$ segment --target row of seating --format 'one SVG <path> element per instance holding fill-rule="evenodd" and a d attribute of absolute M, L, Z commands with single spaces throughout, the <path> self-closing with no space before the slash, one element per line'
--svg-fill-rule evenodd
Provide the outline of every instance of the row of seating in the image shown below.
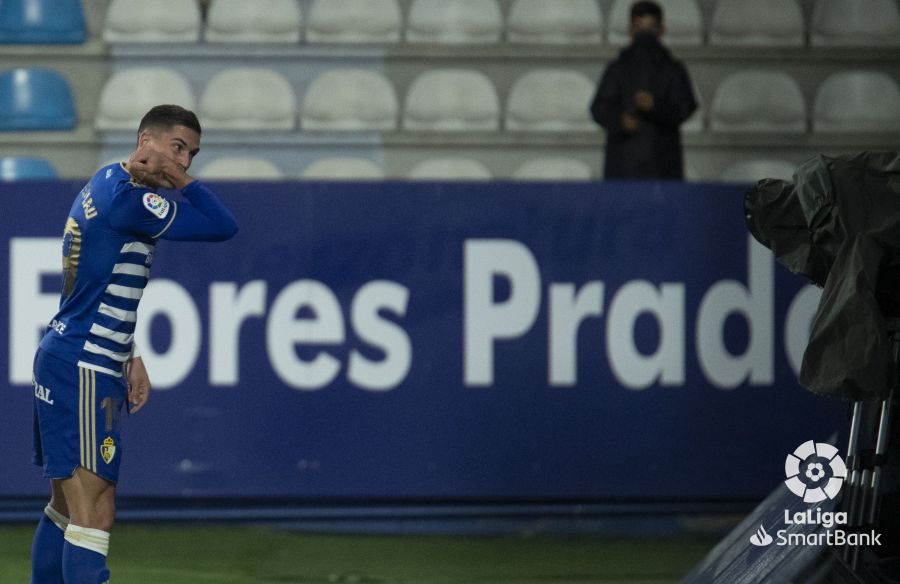
<path fill-rule="evenodd" d="M 308 43 L 434 43 L 495 43 L 500 42 L 573 44 L 600 43 L 605 36 L 610 44 L 622 44 L 628 40 L 628 11 L 633 0 L 615 0 L 607 20 L 596 0 L 513 0 L 505 19 L 498 0 L 413 0 L 404 19 L 398 0 L 313 0 L 304 19 L 298 0 L 214 0 L 204 21 L 197 0 L 111 0 L 102 37 L 110 43 L 161 42 L 199 43 L 202 35 L 207 42 L 298 43 L 304 38 Z M 667 14 L 667 41 L 673 45 L 700 45 L 708 39 L 709 45 L 804 46 L 808 35 L 811 46 L 843 45 L 900 45 L 900 11 L 895 0 L 817 0 L 808 27 L 799 0 L 717 0 L 707 30 L 697 0 L 659 0 Z"/>
<path fill-rule="evenodd" d="M 377 71 L 362 69 L 338 69 L 323 73 L 311 83 L 299 108 L 291 83 L 277 71 L 263 68 L 230 68 L 214 76 L 203 90 L 198 110 L 206 128 L 238 130 L 290 130 L 298 127 L 313 131 L 388 131 L 398 129 L 434 131 L 499 131 L 501 124 L 500 98 L 489 78 L 479 71 L 461 69 L 437 69 L 424 72 L 410 85 L 401 116 L 400 102 L 391 83 Z M 731 74 L 718 85 L 708 114 L 711 131 L 801 133 L 808 129 L 806 101 L 797 81 L 784 72 L 750 70 Z M 587 110 L 595 87 L 586 75 L 572 70 L 540 69 L 525 74 L 513 84 L 508 97 L 502 126 L 509 131 L 595 131 Z M 832 74 L 820 86 L 813 102 L 812 130 L 827 132 L 891 132 L 900 130 L 900 86 L 886 73 L 870 71 L 846 71 Z M 19 68 L 0 73 L 0 131 L 73 130 L 78 122 L 71 90 L 62 75 L 52 70 Z M 154 67 L 128 69 L 111 76 L 103 89 L 95 125 L 99 130 L 134 129 L 144 112 L 158 103 L 176 103 L 193 110 L 198 109 L 190 83 L 175 70 Z"/>
<path fill-rule="evenodd" d="M 280 180 L 288 177 L 277 165 L 263 158 L 247 157 L 221 157 L 201 167 L 196 176 L 209 180 Z M 380 165 L 370 159 L 347 157 L 321 158 L 304 168 L 299 178 L 310 180 L 382 180 L 387 178 L 387 173 Z M 481 162 L 471 158 L 428 158 L 415 165 L 404 178 L 411 180 L 491 180 L 495 175 Z M 517 168 L 509 178 L 520 180 L 582 181 L 596 178 L 589 165 L 578 158 L 546 157 L 529 160 Z M 795 166 L 787 161 L 772 159 L 752 159 L 731 165 L 723 173 L 720 179 L 726 182 L 752 182 L 762 177 L 790 179 Z M 51 179 L 58 178 L 58 172 L 48 160 L 37 157 L 0 157 L 0 180 L 7 181 Z"/>
<path fill-rule="evenodd" d="M 385 76 L 376 70 L 347 68 L 325 71 L 311 82 L 299 106 L 291 82 L 277 71 L 263 68 L 228 68 L 215 75 L 202 91 L 198 109 L 206 127 L 237 130 L 290 130 L 298 126 L 309 131 L 388 131 L 397 129 L 433 131 L 497 131 L 502 127 L 509 131 L 556 132 L 597 130 L 587 113 L 595 88 L 595 83 L 580 71 L 537 68 L 514 81 L 501 117 L 501 100 L 491 80 L 481 72 L 467 69 L 437 69 L 426 71 L 415 78 L 406 93 L 402 114 L 398 94 Z M 809 127 L 806 100 L 798 82 L 785 72 L 752 70 L 733 73 L 719 83 L 709 109 L 709 127 L 712 131 L 802 133 Z M 832 74 L 822 82 L 813 100 L 812 129 L 823 132 L 900 132 L 900 88 L 894 79 L 883 72 L 851 70 Z M 103 89 L 96 126 L 103 130 L 135 128 L 143 112 L 158 103 L 177 103 L 194 110 L 196 102 L 190 83 L 179 73 L 168 68 L 133 68 L 114 74 Z"/>

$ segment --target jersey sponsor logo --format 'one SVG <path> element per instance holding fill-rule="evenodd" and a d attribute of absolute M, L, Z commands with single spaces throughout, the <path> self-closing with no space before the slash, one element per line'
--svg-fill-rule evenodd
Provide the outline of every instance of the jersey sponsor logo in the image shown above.
<path fill-rule="evenodd" d="M 54 403 L 53 399 L 51 399 L 51 390 L 39 384 L 35 381 L 33 381 L 34 393 L 35 397 L 40 400 L 52 406 Z"/>
<path fill-rule="evenodd" d="M 56 319 L 53 319 L 50 324 L 50 328 L 56 331 L 60 335 L 64 334 L 67 325 L 63 322 Z"/>
<path fill-rule="evenodd" d="M 165 218 L 168 213 L 170 205 L 166 199 L 155 193 L 144 193 L 143 200 L 144 207 L 155 216 L 161 219 Z"/>
<path fill-rule="evenodd" d="M 108 437 L 104 439 L 100 449 L 101 456 L 105 463 L 108 464 L 111 462 L 114 457 L 116 452 L 116 448 L 115 443 L 112 437 Z"/>

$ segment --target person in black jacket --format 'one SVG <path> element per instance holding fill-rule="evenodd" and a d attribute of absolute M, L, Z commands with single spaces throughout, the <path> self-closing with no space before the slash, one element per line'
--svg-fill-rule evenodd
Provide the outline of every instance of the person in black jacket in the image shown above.
<path fill-rule="evenodd" d="M 632 41 L 607 68 L 600 82 L 591 106 L 592 118 L 607 131 L 604 177 L 608 179 L 683 179 L 683 166 L 680 125 L 698 108 L 687 70 L 660 42 L 664 29 L 662 8 L 654 1 L 640 1 L 632 4 L 630 31 Z"/>

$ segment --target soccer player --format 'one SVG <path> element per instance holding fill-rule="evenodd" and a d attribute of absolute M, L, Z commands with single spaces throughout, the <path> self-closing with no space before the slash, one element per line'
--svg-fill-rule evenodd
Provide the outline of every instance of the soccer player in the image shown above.
<path fill-rule="evenodd" d="M 120 412 L 127 398 L 129 411 L 135 413 L 148 401 L 150 381 L 133 341 L 137 307 L 148 279 L 157 240 L 224 241 L 237 232 L 235 219 L 212 190 L 186 173 L 200 146 L 201 127 L 195 113 L 171 104 L 152 107 L 139 123 L 137 148 L 128 161 L 101 168 L 75 198 L 65 226 L 62 248 L 63 287 L 59 309 L 42 338 L 34 360 L 35 464 L 43 467 L 43 476 L 51 480 L 51 497 L 35 533 L 32 549 L 32 584 L 103 584 L 109 580 L 106 558 L 115 509 L 115 490 L 122 453 L 120 441 Z M 170 199 L 156 192 L 159 187 L 180 190 L 181 200 Z"/>

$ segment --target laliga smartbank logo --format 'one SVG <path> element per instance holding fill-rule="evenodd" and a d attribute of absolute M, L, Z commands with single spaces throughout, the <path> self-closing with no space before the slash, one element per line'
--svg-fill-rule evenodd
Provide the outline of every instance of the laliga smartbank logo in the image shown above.
<path fill-rule="evenodd" d="M 872 530 L 866 533 L 844 530 L 849 520 L 845 511 L 833 512 L 811 507 L 803 511 L 792 512 L 785 508 L 784 515 L 784 529 L 778 529 L 773 537 L 762 524 L 750 538 L 750 544 L 760 547 L 776 544 L 780 546 L 791 545 L 867 546 L 880 545 L 880 534 Z M 785 484 L 792 493 L 802 498 L 804 502 L 813 504 L 835 499 L 842 487 L 847 475 L 847 468 L 836 447 L 826 443 L 817 443 L 811 440 L 800 445 L 785 460 Z"/>
<path fill-rule="evenodd" d="M 829 499 L 834 499 L 839 492 L 847 475 L 846 465 L 835 447 L 826 443 L 816 443 L 812 440 L 802 443 L 792 454 L 787 455 L 785 462 L 786 486 L 796 495 L 803 498 L 804 502 L 811 503 L 817 503 Z"/>

